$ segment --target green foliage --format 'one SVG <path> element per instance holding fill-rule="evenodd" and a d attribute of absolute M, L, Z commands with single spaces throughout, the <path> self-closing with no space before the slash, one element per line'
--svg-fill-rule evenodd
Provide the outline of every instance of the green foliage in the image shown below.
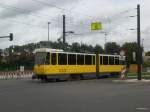
<path fill-rule="evenodd" d="M 99 53 L 103 53 L 103 49 L 100 45 L 96 45 L 93 49 L 94 53 L 98 52 Z"/>
<path fill-rule="evenodd" d="M 143 67 L 150 67 L 150 62 L 144 62 Z"/>
<path fill-rule="evenodd" d="M 74 52 L 92 53 L 97 53 L 95 52 L 101 53 L 101 54 L 105 52 L 102 47 L 103 46 L 98 45 L 92 46 L 93 45 L 88 45 L 84 43 L 80 43 L 82 44 L 76 42 L 71 45 L 68 45 L 66 42 L 65 47 L 61 41 L 57 42 L 53 42 L 49 41 L 50 42 L 44 41 L 42 41 L 37 43 L 32 43 L 20 46 L 11 46 L 8 48 L 4 49 L 4 51 L 5 57 L 2 57 L 2 50 L 0 50 L 0 70 L 12 70 L 19 69 L 20 66 L 25 66 L 25 69 L 33 69 L 34 61 L 34 55 L 33 53 L 34 49 L 39 48 L 44 48 L 44 47 L 56 49 L 64 49 L 65 51 Z M 117 53 L 117 55 L 120 51 L 120 48 L 125 50 L 126 51 L 126 55 L 128 60 L 128 64 L 135 63 L 132 58 L 133 57 L 132 54 L 133 51 L 137 52 L 137 45 L 135 42 L 131 43 L 125 43 L 121 48 L 117 43 L 113 42 L 110 42 L 106 44 L 106 49 L 108 54 L 112 54 Z M 147 64 L 146 65 L 147 67 Z"/>
<path fill-rule="evenodd" d="M 108 54 L 115 54 L 115 53 L 119 54 L 120 50 L 120 45 L 119 45 L 115 42 L 108 42 L 107 44 L 106 42 L 105 48 L 105 52 Z"/>
<path fill-rule="evenodd" d="M 78 52 L 82 51 L 79 49 L 81 48 L 80 44 L 76 42 L 77 43 L 72 43 L 72 46 L 70 47 L 70 51 Z"/>
<path fill-rule="evenodd" d="M 150 51 L 149 51 L 145 53 L 146 56 L 150 56 Z"/>
<path fill-rule="evenodd" d="M 133 52 L 135 52 L 137 54 L 138 47 L 136 42 L 132 42 L 128 43 L 126 41 L 126 43 L 122 45 L 121 50 L 122 48 L 125 52 L 127 61 L 127 65 L 132 64 L 136 64 L 138 63 L 134 60 L 133 59 Z M 141 47 L 142 52 L 143 50 L 143 48 Z M 137 56 L 136 55 L 136 57 L 137 57 Z"/>

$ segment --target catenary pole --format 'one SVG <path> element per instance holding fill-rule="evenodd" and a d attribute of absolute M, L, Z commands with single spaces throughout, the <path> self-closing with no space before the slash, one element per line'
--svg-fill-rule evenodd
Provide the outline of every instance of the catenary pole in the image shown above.
<path fill-rule="evenodd" d="M 63 43 L 65 46 L 66 40 L 66 36 L 65 38 L 66 34 L 65 36 L 66 31 L 64 30 L 66 30 L 65 25 L 65 15 L 63 15 Z"/>
<path fill-rule="evenodd" d="M 137 42 L 138 46 L 137 55 L 137 60 L 138 68 L 137 75 L 138 73 L 137 79 L 140 80 L 141 80 L 141 69 L 142 61 L 142 57 L 141 44 L 140 45 L 141 41 L 141 37 L 140 24 L 140 6 L 138 3 L 137 8 Z"/>

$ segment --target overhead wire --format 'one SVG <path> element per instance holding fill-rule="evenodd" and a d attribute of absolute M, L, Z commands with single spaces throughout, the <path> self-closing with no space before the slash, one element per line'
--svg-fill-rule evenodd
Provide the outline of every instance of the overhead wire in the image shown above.
<path fill-rule="evenodd" d="M 14 11 L 21 12 L 30 13 L 31 16 L 32 15 L 34 14 L 32 14 L 31 14 L 32 10 L 29 10 L 25 9 L 12 6 L 8 5 L 5 4 L 5 5 L 1 3 L 0 2 L 1 7 L 3 5 L 4 8 L 12 8 L 16 10 Z M 57 8 L 58 9 L 66 11 L 72 12 L 72 11 L 58 7 L 58 6 L 48 3 L 43 2 L 39 0 L 31 0 L 37 2 L 41 4 L 46 5 Z M 27 25 L 29 25 L 35 27 L 39 27 L 44 28 L 39 25 L 36 25 L 25 23 L 19 21 L 13 20 L 11 20 L 11 21 L 22 24 Z M 79 27 L 80 26 L 81 27 L 81 23 L 80 25 L 74 24 L 73 22 L 71 23 L 70 21 L 69 25 L 67 24 L 66 26 L 72 25 L 73 26 Z M 128 13 L 130 10 L 125 10 L 127 11 L 123 11 L 118 14 L 121 14 Z M 40 15 L 35 15 L 35 13 L 34 16 L 42 17 L 46 15 L 43 15 L 42 16 Z M 83 25 L 89 25 L 87 26 L 91 25 L 89 23 L 87 24 L 82 24 Z M 47 20 L 49 18 L 45 19 Z M 48 15 L 45 16 L 47 16 L 48 18 Z M 42 19 L 41 17 L 40 19 Z"/>
<path fill-rule="evenodd" d="M 29 10 L 25 9 L 12 6 L 0 3 L 0 5 L 1 5 L 5 8 L 12 8 L 16 10 L 18 12 L 23 12 L 28 13 L 26 12 L 30 13 L 30 15 L 36 16 L 40 17 L 47 16 L 48 18 L 48 15 L 41 15 L 43 16 L 39 15 L 32 14 L 29 12 L 32 12 L 32 10 Z M 39 3 L 42 4 L 47 5 L 51 5 L 49 6 L 54 7 L 61 10 L 65 10 L 67 9 L 64 9 L 52 4 L 43 2 L 44 1 L 36 0 L 31 0 Z M 77 27 L 82 25 L 78 25 L 70 23 L 69 22 L 70 25 L 77 26 Z M 119 13 L 126 13 L 130 11 L 128 10 L 124 11 Z M 87 24 L 81 24 L 84 25 L 89 25 L 89 23 Z M 53 19 L 53 20 L 59 22 L 57 20 Z M 70 10 L 67 10 L 68 11 L 70 12 Z M 47 17 L 46 20 L 48 19 Z M 41 19 L 43 18 L 39 18 Z M 51 18 L 51 20 L 52 20 L 52 19 Z"/>
<path fill-rule="evenodd" d="M 14 11 L 22 13 L 30 13 L 31 17 L 32 16 L 40 17 L 37 19 L 44 19 L 48 21 L 53 21 L 57 22 L 59 21 L 55 19 L 48 15 L 42 14 L 37 14 L 39 15 L 32 13 L 31 14 L 32 10 L 21 8 L 10 5 L 5 4 L 1 3 L 0 2 L 0 6 L 3 8 L 11 10 L 9 9 L 14 9 L 10 11 Z"/>
<path fill-rule="evenodd" d="M 93 18 L 93 17 L 80 12 L 79 12 L 68 10 L 64 8 L 58 7 L 58 6 L 51 3 L 44 2 L 40 0 L 31 0 L 40 4 L 41 4 L 52 7 L 56 8 L 63 11 L 72 12 L 79 13 L 77 14 L 83 15 L 88 17 Z M 71 25 L 77 26 L 78 27 L 82 25 L 77 25 L 69 23 Z M 89 23 L 87 24 L 82 24 L 85 25 L 89 25 Z M 66 26 L 67 26 L 67 25 L 66 24 Z"/>
<path fill-rule="evenodd" d="M 58 6 L 51 3 L 44 2 L 40 0 L 32 0 L 32 1 L 45 5 L 53 7 L 63 11 L 72 12 L 74 12 L 88 17 L 93 18 L 92 16 L 88 15 L 85 14 L 80 12 L 68 10 L 64 8 L 58 7 Z"/>
<path fill-rule="evenodd" d="M 39 25 L 35 25 L 27 23 L 22 22 L 12 19 L 11 20 L 9 19 L 10 20 L 6 19 L 8 20 L 0 18 L 0 20 L 4 21 L 15 22 L 15 23 L 22 24 L 28 26 L 36 27 L 46 29 L 46 27 L 43 27 Z"/>
<path fill-rule="evenodd" d="M 16 7 L 14 6 L 8 5 L 1 3 L 0 4 L 1 8 L 7 9 L 13 11 L 23 13 L 30 13 L 31 17 L 32 16 L 40 17 L 37 19 L 41 19 L 44 20 L 42 19 L 48 20 L 48 16 L 47 14 L 47 18 L 42 17 L 46 15 L 40 16 L 42 15 L 31 14 L 32 11 L 30 10 L 25 9 Z M 5 18 L 5 20 L 1 18 L 0 19 L 4 21 L 9 21 L 14 22 L 20 24 L 28 25 L 29 26 L 42 28 L 46 28 L 47 27 L 43 27 L 40 25 L 35 25 L 23 22 L 18 21 L 13 19 L 9 20 L 8 19 L 6 20 Z M 54 19 L 50 19 L 56 22 L 58 22 L 58 20 Z M 12 9 L 14 10 L 11 10 Z"/>

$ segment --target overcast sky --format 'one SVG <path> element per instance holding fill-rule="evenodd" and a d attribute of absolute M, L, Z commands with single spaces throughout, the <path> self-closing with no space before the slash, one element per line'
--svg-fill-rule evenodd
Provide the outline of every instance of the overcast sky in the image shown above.
<path fill-rule="evenodd" d="M 150 38 L 149 40 L 150 32 L 150 12 L 149 14 L 150 8 L 150 0 L 0 0 L 0 36 L 4 36 L 8 35 L 11 31 L 14 35 L 14 41 L 11 42 L 6 39 L 0 39 L 0 49 L 8 47 L 11 45 L 21 45 L 34 42 L 45 41 L 48 39 L 48 26 L 47 22 L 51 22 L 50 27 L 50 41 L 57 41 L 58 38 L 62 36 L 62 15 L 65 14 L 66 16 L 66 31 L 74 31 L 76 35 L 68 35 L 66 39 L 68 43 L 76 42 L 89 44 L 94 45 L 99 44 L 103 47 L 105 42 L 103 31 L 108 33 L 106 41 L 109 42 L 116 42 L 121 45 L 126 42 L 131 42 L 136 41 L 136 30 L 128 30 L 131 29 L 136 29 L 136 17 L 132 18 L 128 16 L 137 16 L 137 9 L 136 11 L 137 4 L 141 4 L 141 34 L 142 42 L 146 51 L 150 50 Z M 103 23 L 103 30 L 99 31 L 91 31 L 90 26 L 91 22 L 96 22 L 94 21 L 100 22 L 99 21 Z"/>

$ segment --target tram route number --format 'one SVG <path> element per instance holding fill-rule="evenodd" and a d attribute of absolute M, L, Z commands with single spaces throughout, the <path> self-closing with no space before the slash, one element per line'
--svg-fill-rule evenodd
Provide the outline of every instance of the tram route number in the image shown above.
<path fill-rule="evenodd" d="M 59 69 L 59 72 L 63 72 L 63 73 L 67 71 L 66 69 Z"/>

